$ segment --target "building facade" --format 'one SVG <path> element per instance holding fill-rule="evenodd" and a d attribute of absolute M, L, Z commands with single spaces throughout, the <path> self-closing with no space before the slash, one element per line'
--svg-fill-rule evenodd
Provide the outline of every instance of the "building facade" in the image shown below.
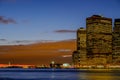
<path fill-rule="evenodd" d="M 73 52 L 72 57 L 74 67 L 79 68 L 79 55 L 77 51 L 77 50 Z"/>
<path fill-rule="evenodd" d="M 87 55 L 86 46 L 86 30 L 83 28 L 81 28 L 77 30 L 77 50 L 73 52 L 74 56 L 73 54 L 73 59 L 74 63 L 73 61 L 74 65 L 75 65 L 79 67 L 79 66 L 87 64 L 86 63 L 86 53 Z"/>
<path fill-rule="evenodd" d="M 86 29 L 81 28 L 77 30 L 77 47 L 76 51 L 73 52 L 73 61 L 74 65 L 77 65 L 75 66 L 80 67 L 82 65 L 88 66 L 105 65 L 109 64 L 112 65 L 112 64 L 115 65 L 119 65 L 120 63 L 120 17 L 119 19 L 115 19 L 114 22 L 114 26 L 112 30 L 112 20 L 111 18 L 107 18 L 99 15 L 93 15 L 93 16 L 86 18 Z"/>
<path fill-rule="evenodd" d="M 77 30 L 77 51 L 79 55 L 79 64 L 81 65 L 85 65 L 86 63 L 86 53 L 87 55 L 86 46 L 86 30 L 83 28 L 81 28 Z"/>
<path fill-rule="evenodd" d="M 87 58 L 89 62 L 88 64 L 92 64 L 99 65 L 108 64 L 112 62 L 112 19 L 110 18 L 103 17 L 99 15 L 94 15 L 92 16 L 87 18 L 86 20 L 86 24 L 87 40 Z"/>
<path fill-rule="evenodd" d="M 120 19 L 115 19 L 114 23 L 113 34 L 113 64 L 120 64 Z"/>

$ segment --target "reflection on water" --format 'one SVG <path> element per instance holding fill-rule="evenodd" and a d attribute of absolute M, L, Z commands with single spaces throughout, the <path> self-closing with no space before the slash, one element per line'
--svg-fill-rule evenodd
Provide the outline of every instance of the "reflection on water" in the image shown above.
<path fill-rule="evenodd" d="M 120 73 L 108 73 L 104 72 L 106 73 L 79 73 L 79 79 L 82 80 L 120 80 Z"/>
<path fill-rule="evenodd" d="M 35 70 L 28 70 L 26 71 L 22 69 L 22 71 L 18 70 L 12 71 L 14 70 L 7 71 L 9 70 L 5 71 L 7 70 L 2 71 L 4 70 L 0 70 L 0 80 L 120 80 L 120 73 L 118 72 L 83 72 L 79 71 L 81 72 L 72 71 L 64 70 L 66 71 L 61 70 L 54 72 L 55 71 L 50 72 L 45 70 L 37 70 L 39 69 Z"/>

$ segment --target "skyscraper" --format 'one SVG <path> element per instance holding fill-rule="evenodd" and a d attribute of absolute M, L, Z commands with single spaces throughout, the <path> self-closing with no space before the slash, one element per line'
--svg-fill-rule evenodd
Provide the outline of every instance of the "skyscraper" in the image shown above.
<path fill-rule="evenodd" d="M 79 61 L 81 65 L 84 64 L 86 64 L 86 52 L 87 54 L 86 47 L 86 30 L 83 28 L 81 28 L 77 30 L 77 49 L 79 56 Z"/>
<path fill-rule="evenodd" d="M 87 18 L 86 20 L 86 24 L 87 40 L 87 57 L 90 62 L 90 64 L 107 64 L 111 63 L 112 59 L 112 20 L 111 18 L 107 18 L 99 15 L 94 15 L 92 16 Z"/>
<path fill-rule="evenodd" d="M 86 47 L 86 30 L 83 28 L 81 28 L 77 30 L 77 51 L 74 51 L 73 54 L 73 59 L 74 63 L 76 66 L 85 65 L 86 63 L 86 52 L 87 54 Z"/>
<path fill-rule="evenodd" d="M 120 19 L 115 19 L 114 23 L 113 34 L 113 63 L 116 64 L 120 64 Z"/>
<path fill-rule="evenodd" d="M 79 59 L 79 55 L 77 51 L 77 50 L 73 52 L 72 57 L 73 63 L 75 68 L 76 66 L 76 68 L 79 67 L 80 64 Z"/>

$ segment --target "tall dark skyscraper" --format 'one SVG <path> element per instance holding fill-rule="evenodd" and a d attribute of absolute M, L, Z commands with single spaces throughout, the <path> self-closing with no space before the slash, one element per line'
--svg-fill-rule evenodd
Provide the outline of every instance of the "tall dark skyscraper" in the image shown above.
<path fill-rule="evenodd" d="M 120 19 L 115 19 L 114 23 L 113 34 L 113 63 L 116 64 L 120 64 Z"/>
<path fill-rule="evenodd" d="M 107 18 L 99 15 L 94 15 L 92 16 L 87 18 L 86 20 L 86 24 L 87 38 L 87 57 L 89 61 L 90 64 L 107 64 L 111 63 L 112 59 L 112 20 L 111 18 Z"/>

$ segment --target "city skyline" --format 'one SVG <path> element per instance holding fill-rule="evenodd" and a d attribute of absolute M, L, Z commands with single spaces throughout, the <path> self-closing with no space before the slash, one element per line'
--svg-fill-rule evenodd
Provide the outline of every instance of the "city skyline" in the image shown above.
<path fill-rule="evenodd" d="M 120 63 L 120 49 L 119 51 L 120 45 L 120 37 L 119 39 L 120 35 L 120 18 L 115 19 L 109 18 L 104 16 L 104 17 L 100 15 L 93 15 L 91 16 L 86 18 L 86 29 L 82 28 L 82 27 L 77 30 L 77 39 L 76 37 L 77 41 L 77 48 L 73 53 L 72 57 L 74 65 L 79 68 L 79 67 L 83 67 L 85 65 L 89 66 L 89 65 L 93 66 L 91 65 L 96 65 L 97 68 L 97 65 L 101 65 L 105 68 L 107 67 L 104 65 L 119 65 Z M 114 22 L 113 24 L 112 23 L 112 19 L 113 20 L 115 21 Z M 112 25 L 114 25 L 113 27 Z"/>
<path fill-rule="evenodd" d="M 94 14 L 98 14 L 115 19 L 115 18 L 119 18 L 120 10 L 119 12 L 120 2 L 119 0 L 113 0 L 109 1 L 109 2 L 104 0 L 100 1 L 96 0 L 91 1 L 75 0 L 31 0 L 0 0 L 0 11 L 1 9 L 0 18 L 0 45 L 22 43 L 24 44 L 29 43 L 45 40 L 48 41 L 57 41 L 71 39 L 75 39 L 76 37 L 76 30 L 81 27 L 86 27 L 85 22 L 85 18 L 89 16 Z"/>

